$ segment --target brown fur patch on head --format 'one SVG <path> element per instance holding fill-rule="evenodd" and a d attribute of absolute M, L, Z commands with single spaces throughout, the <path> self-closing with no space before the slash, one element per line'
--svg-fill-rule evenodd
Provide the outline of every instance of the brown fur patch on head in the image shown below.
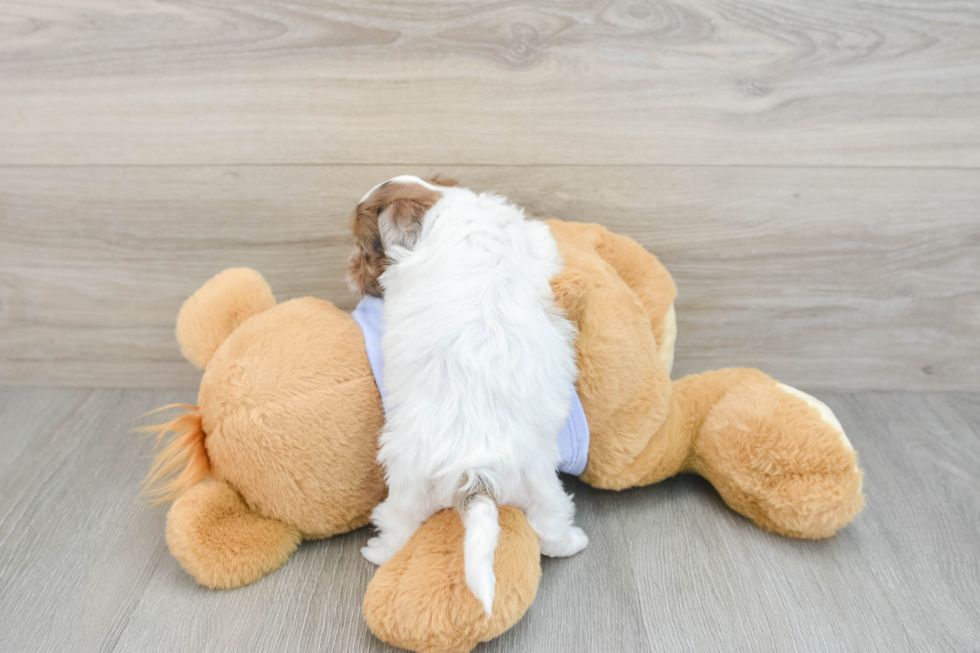
<path fill-rule="evenodd" d="M 383 292 L 378 279 L 389 263 L 379 222 L 382 217 L 395 228 L 396 232 L 406 238 L 417 238 L 421 231 L 422 220 L 427 212 L 443 196 L 439 192 L 413 182 L 394 181 L 382 184 L 357 206 L 352 217 L 352 229 L 356 242 L 349 264 L 348 282 L 354 292 L 381 297 Z M 430 184 L 442 186 L 455 186 L 455 181 L 437 175 L 429 179 Z"/>

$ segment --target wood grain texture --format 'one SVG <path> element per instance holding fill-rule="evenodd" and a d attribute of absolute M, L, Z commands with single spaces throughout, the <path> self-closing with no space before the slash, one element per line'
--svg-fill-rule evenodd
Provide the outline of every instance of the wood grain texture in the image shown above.
<path fill-rule="evenodd" d="M 243 1 L 67 0 L 8 0 L 0 8 L 0 164 L 213 164 L 270 163 L 409 164 L 727 164 L 980 167 L 980 5 L 953 0 L 827 0 L 567 0 L 544 3 L 502 0 L 466 2 Z"/>
<path fill-rule="evenodd" d="M 837 414 L 861 456 L 868 505 L 855 522 L 832 539 L 814 542 L 791 540 L 764 533 L 729 510 L 703 479 L 684 475 L 653 486 L 619 493 L 598 491 L 569 478 L 565 484 L 575 493 L 579 521 L 592 538 L 589 549 L 570 559 L 545 559 L 538 599 L 517 626 L 477 651 L 804 651 L 972 651 L 980 639 L 980 551 L 980 394 L 817 393 Z M 284 568 L 248 587 L 223 593 L 198 587 L 167 552 L 164 541 L 164 508 L 148 510 L 137 503 L 138 481 L 148 466 L 149 442 L 127 432 L 135 415 L 164 403 L 193 400 L 187 392 L 84 390 L 6 389 L 0 396 L 0 615 L 1 650 L 22 652 L 74 650 L 125 651 L 392 651 L 370 635 L 360 615 L 360 603 L 373 569 L 358 554 L 368 529 L 321 542 L 305 543 Z"/>
<path fill-rule="evenodd" d="M 490 167 L 411 168 L 409 172 L 445 171 L 475 188 L 503 191 L 537 216 L 596 222 L 635 238 L 668 265 L 679 285 L 676 376 L 726 366 L 755 366 L 792 385 L 825 389 L 980 390 L 980 170 L 940 170 L 706 167 Z M 353 302 L 342 280 L 352 242 L 347 229 L 350 210 L 367 188 L 407 169 L 400 167 L 239 166 L 235 167 L 0 168 L 0 382 L 74 386 L 195 387 L 199 374 L 179 356 L 172 329 L 181 302 L 211 276 L 227 266 L 251 266 L 267 276 L 279 300 L 312 294 L 351 309 Z"/>

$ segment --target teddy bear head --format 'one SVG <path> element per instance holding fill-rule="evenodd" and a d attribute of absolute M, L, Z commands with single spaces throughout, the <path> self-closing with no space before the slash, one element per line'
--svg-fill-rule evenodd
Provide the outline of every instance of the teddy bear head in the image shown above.
<path fill-rule="evenodd" d="M 204 370 L 198 397 L 200 435 L 211 477 L 233 487 L 254 512 L 291 525 L 306 537 L 325 537 L 367 524 L 371 509 L 386 495 L 383 473 L 376 461 L 376 437 L 383 424 L 382 402 L 369 366 L 360 329 L 350 315 L 327 301 L 306 297 L 277 304 L 268 285 L 259 273 L 249 269 L 228 269 L 211 279 L 185 302 L 178 316 L 176 334 L 185 358 Z"/>

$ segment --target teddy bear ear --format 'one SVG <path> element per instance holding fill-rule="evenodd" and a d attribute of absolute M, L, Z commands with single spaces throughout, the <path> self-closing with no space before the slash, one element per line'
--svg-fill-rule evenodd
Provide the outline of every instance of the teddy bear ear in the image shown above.
<path fill-rule="evenodd" d="M 276 302 L 269 285 L 259 273 L 247 268 L 233 268 L 225 270 L 209 280 L 185 301 L 178 315 L 176 327 L 176 338 L 181 348 L 182 355 L 190 362 L 199 368 L 204 369 L 224 340 L 240 325 L 250 317 L 275 306 Z"/>

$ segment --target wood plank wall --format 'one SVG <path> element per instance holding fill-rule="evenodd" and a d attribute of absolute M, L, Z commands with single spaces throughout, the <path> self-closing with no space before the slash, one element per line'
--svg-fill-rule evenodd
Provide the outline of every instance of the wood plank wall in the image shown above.
<path fill-rule="evenodd" d="M 476 188 L 499 190 L 540 216 L 599 222 L 635 238 L 662 258 L 680 286 L 676 375 L 730 365 L 757 366 L 789 383 L 812 389 L 979 390 L 980 386 L 980 4 L 950 0 L 717 1 L 408 2 L 55 0 L 0 3 L 0 384 L 193 387 L 200 376 L 179 357 L 172 324 L 182 299 L 224 266 L 248 265 L 266 275 L 280 299 L 311 294 L 351 307 L 342 279 L 350 209 L 367 188 L 393 174 L 445 172 Z"/>

